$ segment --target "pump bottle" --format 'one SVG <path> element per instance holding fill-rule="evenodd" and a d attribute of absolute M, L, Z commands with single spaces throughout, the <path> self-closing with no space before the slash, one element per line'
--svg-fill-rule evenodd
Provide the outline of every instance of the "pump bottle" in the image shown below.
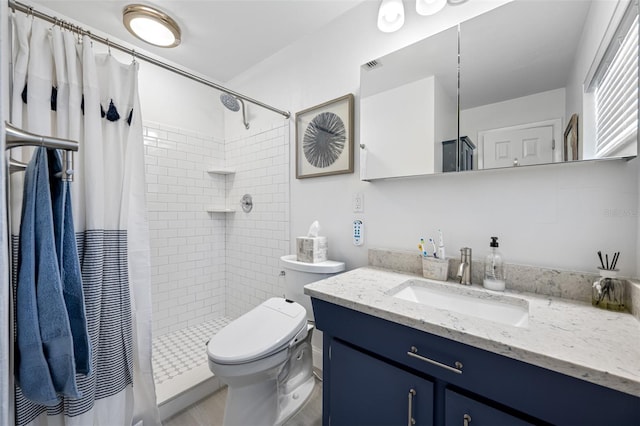
<path fill-rule="evenodd" d="M 490 248 L 490 252 L 485 260 L 483 286 L 489 290 L 504 291 L 505 287 L 504 270 L 503 260 L 501 255 L 498 250 L 499 245 L 497 241 L 499 237 L 491 237 Z"/>

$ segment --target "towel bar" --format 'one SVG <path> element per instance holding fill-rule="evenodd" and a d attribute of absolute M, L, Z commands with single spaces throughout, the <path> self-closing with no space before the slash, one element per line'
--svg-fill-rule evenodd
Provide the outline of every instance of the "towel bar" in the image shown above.
<path fill-rule="evenodd" d="M 37 146 L 65 150 L 65 154 L 63 157 L 63 170 L 61 174 L 62 180 L 69 181 L 73 181 L 73 151 L 78 151 L 79 142 L 71 140 L 39 135 L 20 129 L 5 121 L 6 143 L 6 150 L 18 147 L 27 146 Z M 26 170 L 26 164 L 10 158 L 10 173 Z"/>
<path fill-rule="evenodd" d="M 28 164 L 14 159 L 13 158 L 9 158 L 9 169 L 10 173 L 20 172 L 25 170 Z"/>

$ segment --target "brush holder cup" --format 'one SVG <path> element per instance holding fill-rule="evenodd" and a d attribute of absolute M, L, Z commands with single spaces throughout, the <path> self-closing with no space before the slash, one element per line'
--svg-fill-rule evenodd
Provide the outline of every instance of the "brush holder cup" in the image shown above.
<path fill-rule="evenodd" d="M 624 300 L 624 296 L 625 284 L 624 280 L 618 279 L 617 274 L 618 270 L 612 270 L 600 269 L 600 278 L 593 283 L 592 294 L 592 305 L 604 309 L 619 311 L 625 311 Z"/>
<path fill-rule="evenodd" d="M 449 259 L 443 259 L 428 257 L 423 257 L 422 259 L 423 275 L 425 278 L 442 281 L 447 281 L 448 275 L 449 263 Z"/>

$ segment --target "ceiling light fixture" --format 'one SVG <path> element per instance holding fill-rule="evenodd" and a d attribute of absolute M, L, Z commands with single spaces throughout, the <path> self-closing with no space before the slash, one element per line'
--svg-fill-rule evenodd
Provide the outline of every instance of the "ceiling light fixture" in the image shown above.
<path fill-rule="evenodd" d="M 383 32 L 395 32 L 403 26 L 405 17 L 404 12 L 404 8 L 402 0 L 382 0 L 382 2 L 379 9 L 377 25 L 379 30 Z"/>
<path fill-rule="evenodd" d="M 181 31 L 177 23 L 170 16 L 163 12 L 150 6 L 138 4 L 132 4 L 125 7 L 123 11 L 123 23 L 129 32 L 138 38 L 150 44 L 161 47 L 174 47 L 179 45 L 181 41 Z"/>
<path fill-rule="evenodd" d="M 447 0 L 416 0 L 416 12 L 420 15 L 424 16 L 433 15 L 442 10 L 447 3 Z"/>

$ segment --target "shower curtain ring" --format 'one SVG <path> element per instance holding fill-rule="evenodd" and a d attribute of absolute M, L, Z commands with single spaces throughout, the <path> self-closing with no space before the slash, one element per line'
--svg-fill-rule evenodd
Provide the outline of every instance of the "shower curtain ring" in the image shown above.
<path fill-rule="evenodd" d="M 106 41 L 108 50 L 108 55 L 111 56 L 111 48 L 110 41 L 107 37 Z"/>

